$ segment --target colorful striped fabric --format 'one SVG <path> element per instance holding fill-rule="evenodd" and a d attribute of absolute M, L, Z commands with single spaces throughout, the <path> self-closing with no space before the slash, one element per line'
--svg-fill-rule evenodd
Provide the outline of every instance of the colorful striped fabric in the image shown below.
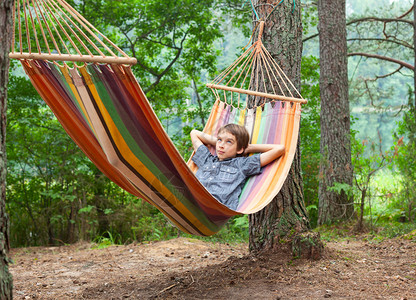
<path fill-rule="evenodd" d="M 121 187 L 132 194 L 142 198 L 156 207 L 176 226 L 184 232 L 204 236 L 215 234 L 229 218 L 240 213 L 253 213 L 260 210 L 270 202 L 279 191 L 288 173 L 295 153 L 299 128 L 300 114 L 300 104 L 275 102 L 266 104 L 263 109 L 239 110 L 218 100 L 214 105 L 205 129 L 207 133 L 215 134 L 223 124 L 235 122 L 245 125 L 252 136 L 252 142 L 263 143 L 283 143 L 286 147 L 286 154 L 278 160 L 264 168 L 263 174 L 248 179 L 240 198 L 240 204 L 236 212 L 231 210 L 220 203 L 203 187 L 194 175 L 196 168 L 191 161 L 185 162 L 164 130 L 128 66 L 89 64 L 75 69 L 40 60 L 21 60 L 22 64 L 28 76 L 39 93 L 52 110 L 66 131 L 95 165 L 109 178 Z"/>

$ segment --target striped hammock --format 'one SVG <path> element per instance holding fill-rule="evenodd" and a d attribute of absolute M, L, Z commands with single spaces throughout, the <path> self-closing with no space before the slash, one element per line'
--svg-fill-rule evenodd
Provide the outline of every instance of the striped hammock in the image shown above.
<path fill-rule="evenodd" d="M 196 178 L 167 135 L 131 71 L 130 67 L 115 65 L 101 65 L 91 64 L 75 69 L 40 60 L 22 60 L 22 64 L 33 85 L 52 110 L 67 132 L 90 159 L 105 175 L 125 190 L 144 199 L 159 209 L 180 229 L 191 234 L 208 236 L 216 233 L 229 218 L 239 213 L 253 213 L 260 210 L 272 200 L 282 185 L 289 170 L 296 148 L 300 116 L 300 104 L 278 102 L 246 111 L 238 109 L 219 101 L 215 103 L 204 131 L 208 133 L 215 133 L 220 126 L 232 122 L 244 124 L 251 134 L 253 143 L 273 143 L 286 144 L 286 153 L 282 158 L 265 167 L 262 174 L 249 178 L 240 197 L 240 204 L 237 211 L 232 211 L 212 197 Z"/>
<path fill-rule="evenodd" d="M 196 167 L 192 161 L 185 162 L 165 131 L 128 65 L 135 59 L 112 57 L 106 62 L 105 57 L 79 53 L 69 55 L 57 54 L 31 53 L 12 50 L 10 57 L 20 59 L 24 69 L 37 91 L 52 110 L 66 131 L 93 163 L 110 179 L 126 191 L 145 200 L 156 207 L 176 226 L 184 232 L 204 236 L 215 234 L 234 215 L 256 213 L 270 203 L 279 191 L 287 176 L 296 150 L 299 129 L 301 104 L 307 101 L 292 95 L 290 83 L 280 69 L 270 73 L 267 66 L 275 64 L 261 43 L 260 37 L 235 63 L 209 85 L 216 98 L 204 132 L 215 135 L 220 127 L 229 123 L 237 123 L 246 127 L 250 134 L 252 143 L 269 143 L 284 144 L 286 149 L 284 155 L 264 168 L 262 173 L 247 180 L 239 199 L 239 205 L 236 211 L 229 209 L 214 198 L 195 177 Z M 246 102 L 250 99 L 257 103 L 251 108 L 240 108 L 241 94 L 246 96 Z M 50 60 L 86 62 L 81 66 L 70 67 Z M 265 81 L 274 82 L 280 91 L 267 92 L 265 84 L 260 84 Z M 254 69 L 261 70 L 262 78 L 244 75 L 243 72 L 254 73 Z M 67 6 L 66 2 L 58 0 L 60 4 Z M 284 89 L 289 90 L 289 96 L 285 95 Z M 75 14 L 72 8 L 63 7 Z M 241 78 L 249 80 L 239 83 Z M 265 98 L 272 101 L 265 104 Z M 22 44 L 21 33 L 18 41 Z M 33 0 L 40 3 L 46 0 Z M 32 39 L 27 37 L 29 45 Z M 106 38 L 97 38 L 100 42 Z M 230 94 L 227 100 L 226 91 Z"/>

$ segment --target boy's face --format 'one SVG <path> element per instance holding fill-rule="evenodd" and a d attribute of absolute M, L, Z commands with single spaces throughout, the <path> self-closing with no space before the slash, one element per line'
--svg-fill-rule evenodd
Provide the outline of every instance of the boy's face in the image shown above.
<path fill-rule="evenodd" d="M 219 159 L 221 161 L 228 158 L 233 158 L 237 156 L 237 154 L 241 154 L 244 150 L 245 149 L 237 149 L 237 141 L 235 136 L 229 132 L 225 130 L 224 130 L 219 133 L 217 137 L 216 148 L 216 152 Z"/>

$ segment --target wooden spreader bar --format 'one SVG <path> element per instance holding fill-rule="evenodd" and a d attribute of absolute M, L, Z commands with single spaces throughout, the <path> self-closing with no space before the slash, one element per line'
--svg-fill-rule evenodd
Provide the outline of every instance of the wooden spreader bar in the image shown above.
<path fill-rule="evenodd" d="M 302 98 L 298 98 L 290 97 L 279 95 L 255 91 L 243 89 L 225 86 L 223 85 L 218 85 L 209 83 L 205 85 L 209 88 L 216 89 L 218 89 L 233 92 L 250 95 L 263 97 L 271 99 L 283 101 L 296 102 L 304 104 L 307 103 L 307 100 Z"/>
<path fill-rule="evenodd" d="M 106 63 L 109 64 L 120 64 L 133 65 L 137 63 L 137 59 L 128 57 L 114 57 L 110 56 L 106 57 L 100 56 L 82 55 L 60 54 L 50 54 L 28 53 L 10 53 L 8 57 L 15 59 L 31 59 L 38 60 L 61 61 L 84 62 Z"/>

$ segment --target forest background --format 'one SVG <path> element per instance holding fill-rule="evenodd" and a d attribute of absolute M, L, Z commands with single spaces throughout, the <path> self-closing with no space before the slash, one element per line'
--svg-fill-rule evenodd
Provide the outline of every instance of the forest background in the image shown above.
<path fill-rule="evenodd" d="M 91 163 L 66 134 L 52 113 L 38 95 L 16 61 L 12 61 L 8 91 L 8 111 L 7 144 L 8 166 L 6 207 L 10 217 L 10 241 L 12 247 L 65 244 L 83 240 L 112 243 L 166 239 L 180 234 L 157 209 L 130 195 L 112 183 Z M 202 129 L 212 106 L 213 97 L 205 85 L 218 71 L 229 65 L 250 40 L 252 12 L 248 3 L 243 6 L 243 1 L 139 1 L 102 1 L 99 6 L 95 1 L 70 1 L 75 8 L 100 30 L 130 55 L 139 59 L 133 71 L 165 128 L 184 157 L 188 158 L 191 152 L 189 133 L 192 128 Z M 416 228 L 415 132 L 413 72 L 393 62 L 359 55 L 349 57 L 349 95 L 352 125 L 351 139 L 353 147 L 354 185 L 350 187 L 336 185 L 332 187 L 335 191 L 345 190 L 354 195 L 356 215 L 349 223 L 378 234 L 377 237 L 401 235 Z M 406 22 L 388 22 L 375 20 L 397 19 L 401 16 L 412 24 L 411 1 L 365 1 L 349 0 L 347 4 L 348 53 L 370 53 L 393 58 L 412 64 L 414 60 L 413 27 Z M 300 135 L 305 202 L 312 226 L 317 225 L 320 148 L 319 45 L 317 35 L 317 10 L 315 1 L 302 1 L 304 51 L 302 61 L 302 95 L 310 101 L 303 109 Z M 248 221 L 246 216 L 238 216 L 231 220 L 220 233 L 208 239 L 234 241 L 248 241 Z M 341 232 L 322 226 L 316 229 L 328 235 Z"/>

